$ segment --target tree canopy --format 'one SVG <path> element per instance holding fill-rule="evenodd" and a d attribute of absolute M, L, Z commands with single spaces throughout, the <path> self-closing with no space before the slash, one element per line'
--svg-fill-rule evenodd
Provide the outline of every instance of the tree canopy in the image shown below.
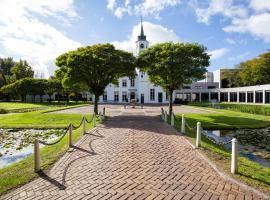
<path fill-rule="evenodd" d="M 28 61 L 21 60 L 15 64 L 11 69 L 12 77 L 13 75 L 14 80 L 19 80 L 25 78 L 33 78 L 34 76 L 34 72 L 31 67 L 27 62 Z"/>
<path fill-rule="evenodd" d="M 168 42 L 155 45 L 141 52 L 138 58 L 138 65 L 140 69 L 147 72 L 151 82 L 162 87 L 162 88 L 169 93 L 170 101 L 169 111 L 171 115 L 172 109 L 172 95 L 174 90 L 181 88 L 184 84 L 188 84 L 192 82 L 203 78 L 206 71 L 206 68 L 209 64 L 209 60 L 210 58 L 206 51 L 207 49 L 203 46 L 198 44 L 192 43 L 176 43 Z"/>
<path fill-rule="evenodd" d="M 62 82 L 65 87 L 69 87 L 75 84 L 78 84 L 82 87 L 86 87 L 91 93 L 95 95 L 95 105 L 94 109 L 95 113 L 98 113 L 98 109 L 97 104 L 99 96 L 103 94 L 105 89 L 108 84 L 117 82 L 118 78 L 125 76 L 134 76 L 135 70 L 135 64 L 136 60 L 134 56 L 130 53 L 120 50 L 115 49 L 114 45 L 108 44 L 97 44 L 97 45 L 82 47 L 59 56 L 56 60 L 56 64 L 59 68 L 56 73 L 57 77 L 61 76 L 63 77 Z"/>

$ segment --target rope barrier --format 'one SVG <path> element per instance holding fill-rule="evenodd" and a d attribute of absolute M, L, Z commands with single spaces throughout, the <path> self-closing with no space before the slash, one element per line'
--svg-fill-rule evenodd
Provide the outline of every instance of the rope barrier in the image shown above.
<path fill-rule="evenodd" d="M 92 117 L 89 122 L 87 119 L 86 117 L 85 119 L 87 123 L 91 123 L 93 120 L 95 115 L 92 115 Z"/>
<path fill-rule="evenodd" d="M 63 135 L 60 137 L 55 141 L 51 143 L 50 143 L 43 141 L 39 141 L 40 144 L 47 145 L 49 146 L 52 145 L 59 143 L 66 135 L 68 132 L 71 125 L 72 127 L 72 124 L 70 124 L 66 129 Z"/>
<path fill-rule="evenodd" d="M 197 126 L 191 127 L 193 126 L 189 126 L 189 125 L 186 121 L 186 127 L 191 130 L 196 130 Z"/>
<path fill-rule="evenodd" d="M 79 125 L 78 126 L 74 126 L 72 123 L 71 125 L 73 129 L 74 130 L 78 129 L 82 124 L 84 120 L 84 117 L 83 117 Z"/>

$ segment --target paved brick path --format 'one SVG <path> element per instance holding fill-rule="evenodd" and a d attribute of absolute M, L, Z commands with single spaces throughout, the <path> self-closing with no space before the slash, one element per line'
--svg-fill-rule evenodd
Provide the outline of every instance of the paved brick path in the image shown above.
<path fill-rule="evenodd" d="M 2 199 L 71 199 L 75 200 L 80 199 L 238 199 L 258 199 L 259 197 L 248 191 L 236 185 L 226 181 L 217 174 L 175 130 L 161 122 L 157 117 L 141 115 L 142 116 L 130 116 L 124 115 L 115 117 L 108 121 L 91 134 L 85 136 L 76 147 L 68 152 L 54 167 L 48 175 L 43 174 L 43 176 L 20 188 L 13 191 L 6 196 L 2 196 Z"/>

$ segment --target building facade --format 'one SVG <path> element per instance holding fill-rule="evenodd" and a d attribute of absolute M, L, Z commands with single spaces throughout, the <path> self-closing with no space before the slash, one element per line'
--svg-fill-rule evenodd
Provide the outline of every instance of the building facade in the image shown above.
<path fill-rule="evenodd" d="M 136 68 L 136 79 L 131 79 L 128 77 L 123 77 L 118 80 L 118 85 L 110 84 L 107 86 L 103 95 L 99 97 L 99 102 L 118 103 L 124 103 L 129 102 L 133 100 L 139 103 L 168 103 L 168 97 L 165 91 L 161 87 L 153 85 L 148 78 L 147 73 L 143 72 Z M 140 52 L 149 47 L 149 42 L 148 42 L 144 33 L 143 25 L 141 22 L 141 30 L 136 42 L 136 56 L 138 56 Z"/>

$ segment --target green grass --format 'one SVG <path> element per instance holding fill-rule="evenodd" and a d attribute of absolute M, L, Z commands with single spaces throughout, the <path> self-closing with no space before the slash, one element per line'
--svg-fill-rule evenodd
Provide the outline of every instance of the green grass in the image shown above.
<path fill-rule="evenodd" d="M 0 102 L 0 109 L 12 110 L 17 109 L 35 108 L 37 108 L 43 106 L 42 104 L 28 103 L 12 102 Z"/>
<path fill-rule="evenodd" d="M 259 128 L 264 127 L 270 125 L 270 117 L 266 116 L 256 115 L 232 111 L 226 110 L 215 110 L 222 113 L 200 114 L 187 114 L 185 115 L 187 123 L 194 127 L 199 120 L 202 124 L 203 128 L 208 129 L 221 129 L 244 128 Z M 239 179 L 248 184 L 266 193 L 270 191 L 270 168 L 262 166 L 243 157 L 239 157 L 239 173 L 233 176 Z M 205 154 L 213 161 L 223 170 L 228 174 L 232 176 L 230 173 L 230 153 L 225 147 L 215 144 L 208 139 L 202 135 L 202 141 L 200 150 Z M 187 133 L 184 135 L 194 144 L 196 135 L 195 131 L 187 130 Z M 180 130 L 181 126 L 181 116 L 177 113 L 175 121 L 175 127 Z"/>
<path fill-rule="evenodd" d="M 209 108 L 206 109 L 210 110 L 217 111 L 216 112 L 208 114 L 185 114 L 188 124 L 195 126 L 197 122 L 201 122 L 202 126 L 206 129 L 213 129 L 211 130 L 220 129 L 230 129 L 251 128 L 260 128 L 270 126 L 270 116 L 257 115 L 239 112 L 228 110 L 221 110 Z"/>
<path fill-rule="evenodd" d="M 38 173 L 34 173 L 34 163 L 33 154 L 25 159 L 15 163 L 11 165 L 4 168 L 0 169 L 0 194 L 24 184 L 38 177 Z M 64 155 L 69 148 L 68 143 L 68 135 L 66 135 L 60 142 L 54 145 L 50 146 L 45 146 L 43 149 L 42 147 L 40 152 L 41 156 L 41 167 L 44 172 L 48 171 L 51 167 L 60 157 Z M 82 134 L 82 125 L 80 128 L 74 131 L 74 141 L 78 141 Z M 76 118 L 71 121 L 74 125 L 78 125 L 83 116 L 76 116 Z M 88 124 L 87 127 L 89 130 L 92 126 L 92 124 Z M 71 114 L 69 119 L 75 116 Z M 67 118 L 63 122 L 67 122 Z M 91 116 L 88 116 L 89 121 Z M 99 123 L 99 120 L 96 121 Z M 68 123 L 64 124 L 67 125 Z"/>

